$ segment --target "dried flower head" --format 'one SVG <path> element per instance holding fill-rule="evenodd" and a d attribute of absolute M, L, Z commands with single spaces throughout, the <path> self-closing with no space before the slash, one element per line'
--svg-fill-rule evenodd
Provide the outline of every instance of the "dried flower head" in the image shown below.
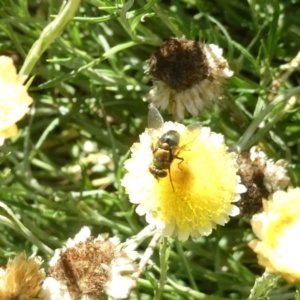
<path fill-rule="evenodd" d="M 227 153 L 222 134 L 211 133 L 210 128 L 196 124 L 186 127 L 182 124 L 170 122 L 164 122 L 155 107 L 149 109 L 150 128 L 140 135 L 140 143 L 136 143 L 131 147 L 132 157 L 125 162 L 125 167 L 128 172 L 124 177 L 122 181 L 131 202 L 138 205 L 136 210 L 139 215 L 146 215 L 146 221 L 162 230 L 162 235 L 176 237 L 180 240 L 184 241 L 188 239 L 189 235 L 196 238 L 202 235 L 209 235 L 217 224 L 223 225 L 229 220 L 229 216 L 234 216 L 239 213 L 239 209 L 231 203 L 239 199 L 239 193 L 244 192 L 245 188 L 239 184 L 239 179 L 236 174 L 238 167 L 236 163 L 237 154 Z M 151 126 L 151 119 L 158 124 Z"/>
<path fill-rule="evenodd" d="M 33 102 L 32 98 L 28 94 L 26 89 L 23 84 L 25 77 L 17 74 L 11 58 L 4 56 L 0 56 L 0 88 L 1 92 L 0 97 L 0 145 L 2 145 L 5 139 L 12 137 L 16 135 L 18 131 L 17 126 L 14 124 L 18 121 L 26 114 L 28 110 L 28 106 Z"/>
<path fill-rule="evenodd" d="M 136 257 L 136 253 L 125 247 L 120 242 L 118 238 L 109 238 L 106 234 L 100 235 L 96 238 L 90 237 L 90 231 L 87 227 L 83 227 L 81 231 L 75 236 L 74 240 L 69 240 L 66 247 L 61 250 L 57 250 L 50 263 L 49 273 L 51 277 L 48 277 L 43 284 L 43 291 L 41 295 L 45 299 L 76 299 L 83 296 L 87 299 L 98 299 L 106 295 L 116 298 L 126 298 L 133 284 L 133 280 L 129 277 L 136 269 L 134 262 Z"/>
<path fill-rule="evenodd" d="M 223 58 L 222 54 L 223 50 L 216 45 L 212 44 L 207 45 L 182 38 L 168 38 L 156 52 L 151 55 L 147 62 L 149 66 L 149 73 L 154 86 L 145 100 L 152 102 L 154 106 L 163 110 L 167 109 L 174 116 L 175 120 L 182 120 L 186 112 L 190 113 L 193 116 L 197 116 L 199 112 L 212 105 L 212 101 L 219 100 L 222 95 L 222 85 L 228 77 L 232 76 L 233 72 L 229 69 L 227 61 Z"/>
<path fill-rule="evenodd" d="M 24 300 L 37 299 L 36 297 L 40 289 L 40 285 L 45 277 L 45 273 L 43 269 L 40 269 L 42 262 L 41 258 L 32 256 L 27 259 L 25 252 L 22 252 L 13 259 L 8 262 L 5 269 L 0 269 L 0 299 L 11 299 Z"/>
<path fill-rule="evenodd" d="M 238 174 L 241 178 L 242 183 L 246 186 L 247 192 L 241 195 L 241 200 L 235 205 L 238 205 L 243 213 L 248 214 L 252 214 L 258 212 L 262 207 L 262 200 L 263 198 L 267 199 L 270 194 L 276 191 L 286 189 L 289 184 L 290 180 L 287 174 L 286 166 L 287 164 L 286 160 L 281 159 L 274 163 L 274 160 L 268 159 L 266 155 L 259 147 L 255 146 L 250 149 L 250 152 L 242 152 L 239 156 L 237 161 L 239 166 Z"/>
<path fill-rule="evenodd" d="M 249 245 L 257 255 L 259 264 L 265 267 L 267 272 L 272 273 L 278 273 L 288 281 L 291 282 L 300 281 L 300 261 L 299 257 L 300 249 L 300 245 L 297 239 L 300 229 L 300 187 L 287 192 L 279 191 L 275 192 L 268 200 L 263 200 L 263 212 L 253 216 L 251 223 L 253 231 L 260 240 L 252 240 Z"/>

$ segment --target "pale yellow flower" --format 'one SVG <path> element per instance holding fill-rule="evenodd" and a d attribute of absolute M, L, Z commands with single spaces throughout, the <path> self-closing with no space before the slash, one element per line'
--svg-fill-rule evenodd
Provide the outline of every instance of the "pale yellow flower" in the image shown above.
<path fill-rule="evenodd" d="M 27 260 L 25 252 L 22 252 L 13 259 L 9 261 L 5 269 L 0 268 L 0 299 L 13 299 L 24 300 L 37 299 L 36 297 L 40 289 L 40 285 L 45 278 L 45 274 L 44 270 L 40 268 L 42 261 L 39 257 L 29 257 Z"/>
<path fill-rule="evenodd" d="M 245 151 L 239 154 L 237 162 L 238 162 L 239 168 L 238 174 L 241 178 L 242 183 L 246 186 L 248 192 L 241 194 L 241 199 L 237 204 L 241 209 L 243 213 L 250 214 L 258 212 L 262 207 L 262 198 L 268 198 L 271 193 L 280 190 L 285 190 L 288 186 L 290 182 L 290 178 L 288 177 L 286 168 L 287 164 L 286 160 L 281 159 L 275 162 L 271 159 L 268 159 L 267 155 L 258 147 L 254 145 L 249 152 Z"/>
<path fill-rule="evenodd" d="M 267 272 L 272 273 L 278 273 L 288 281 L 291 282 L 300 281 L 300 244 L 298 240 L 300 229 L 300 187 L 287 192 L 281 191 L 275 192 L 269 199 L 263 201 L 264 212 L 253 216 L 251 223 L 254 232 L 259 240 L 252 240 L 249 245 L 257 255 L 259 264 L 265 267 Z"/>
<path fill-rule="evenodd" d="M 4 56 L 0 56 L 0 92 L 1 90 L 0 99 L 0 145 L 2 145 L 5 139 L 12 137 L 16 135 L 18 131 L 17 127 L 15 123 L 21 119 L 28 111 L 28 106 L 33 102 L 32 98 L 28 94 L 25 86 L 23 86 L 24 76 L 18 75 L 14 66 L 11 58 Z"/>
<path fill-rule="evenodd" d="M 146 215 L 146 221 L 151 224 L 155 224 L 158 229 L 162 230 L 162 235 L 176 237 L 180 240 L 184 241 L 188 239 L 189 235 L 195 238 L 210 234 L 217 224 L 223 225 L 229 220 L 229 216 L 236 216 L 240 211 L 232 202 L 239 200 L 239 193 L 244 192 L 246 188 L 239 184 L 239 178 L 236 174 L 238 167 L 236 163 L 237 154 L 228 153 L 223 136 L 212 132 L 209 127 L 192 126 L 193 132 L 182 124 L 170 122 L 165 122 L 161 129 L 147 129 L 140 137 L 140 143 L 135 143 L 131 148 L 131 158 L 125 162 L 125 167 L 128 172 L 124 177 L 122 181 L 131 202 L 138 205 L 136 210 L 139 215 Z M 178 132 L 180 137 L 179 144 L 175 153 L 169 169 L 166 177 L 159 178 L 148 168 L 153 165 L 153 152 L 157 141 L 153 140 L 154 136 L 160 137 L 171 130 Z M 195 140 L 190 140 L 192 134 Z"/>
<path fill-rule="evenodd" d="M 162 45 L 147 61 L 149 68 L 149 73 L 153 83 L 153 88 L 145 100 L 152 102 L 154 106 L 163 110 L 168 109 L 169 113 L 172 113 L 176 121 L 182 120 L 187 112 L 194 116 L 198 116 L 201 111 L 212 106 L 213 102 L 222 99 L 222 84 L 234 74 L 229 68 L 227 60 L 222 56 L 223 50 L 215 44 L 204 44 L 182 38 L 168 38 Z"/>
<path fill-rule="evenodd" d="M 126 298 L 134 284 L 134 280 L 130 276 L 138 269 L 134 261 L 137 255 L 135 251 L 121 243 L 117 237 L 109 238 L 106 234 L 100 235 L 96 238 L 91 237 L 89 227 L 83 227 L 74 239 L 70 239 L 65 247 L 56 251 L 54 256 L 50 262 L 49 272 L 51 277 L 47 277 L 43 285 L 43 289 L 39 296 L 46 300 L 55 300 L 62 299 L 67 300 L 76 299 L 102 299 L 105 295 L 115 298 Z"/>

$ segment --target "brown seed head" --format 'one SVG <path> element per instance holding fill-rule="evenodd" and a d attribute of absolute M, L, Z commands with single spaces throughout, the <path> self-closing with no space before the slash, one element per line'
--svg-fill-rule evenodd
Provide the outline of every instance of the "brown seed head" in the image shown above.
<path fill-rule="evenodd" d="M 242 213 L 251 215 L 259 211 L 262 207 L 262 200 L 263 198 L 267 199 L 270 194 L 266 187 L 264 183 L 264 172 L 266 165 L 266 161 L 257 155 L 253 162 L 250 158 L 250 152 L 242 152 L 238 157 L 237 162 L 239 166 L 238 174 L 241 178 L 242 184 L 246 186 L 247 190 L 245 193 L 241 194 L 241 199 L 235 204 L 240 208 Z"/>
<path fill-rule="evenodd" d="M 114 258 L 114 245 L 109 240 L 107 236 L 105 236 L 105 240 L 101 241 L 90 237 L 83 242 L 78 243 L 75 247 L 68 248 L 63 252 L 61 253 L 60 258 L 55 265 L 49 268 L 49 272 L 51 276 L 68 287 L 69 293 L 74 295 L 75 294 L 80 295 L 85 294 L 102 298 L 105 292 L 104 289 L 109 276 L 108 268 L 104 267 L 109 265 Z"/>
<path fill-rule="evenodd" d="M 155 53 L 151 55 L 147 62 L 149 66 L 149 73 L 153 80 L 160 80 L 164 82 L 177 92 L 180 92 L 189 88 L 205 79 L 210 77 L 208 63 L 205 55 L 199 42 L 184 39 L 170 38 L 165 40 L 161 47 L 158 48 Z"/>

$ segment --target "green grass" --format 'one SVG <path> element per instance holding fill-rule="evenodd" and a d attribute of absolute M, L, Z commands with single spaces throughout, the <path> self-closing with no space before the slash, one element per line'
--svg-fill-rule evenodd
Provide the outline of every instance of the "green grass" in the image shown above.
<path fill-rule="evenodd" d="M 300 48 L 300 5 L 295 0 L 239 1 L 128 1 L 83 1 L 77 14 L 52 43 L 44 45 L 45 50 L 32 66 L 24 66 L 24 62 L 33 44 L 37 41 L 43 30 L 59 12 L 61 1 L 18 1 L 0 0 L 0 54 L 14 57 L 18 70 L 34 76 L 28 92 L 35 99 L 29 114 L 18 123 L 20 130 L 18 137 L 7 141 L 0 151 L 6 156 L 1 165 L 2 181 L 0 191 L 0 265 L 5 264 L 8 258 L 24 250 L 30 255 L 34 250 L 45 260 L 45 268 L 53 250 L 60 247 L 84 225 L 89 226 L 94 236 L 105 232 L 119 237 L 123 241 L 139 232 L 146 224 L 144 218 L 137 215 L 119 183 L 124 173 L 123 165 L 131 146 L 146 127 L 147 105 L 142 100 L 151 87 L 144 62 L 167 37 L 175 36 L 217 44 L 224 49 L 224 54 L 235 73 L 225 88 L 225 103 L 201 114 L 198 119 L 186 119 L 185 122 L 199 121 L 224 135 L 228 146 L 239 143 L 245 150 L 258 143 L 270 157 L 276 160 L 282 158 L 289 162 L 289 172 L 293 186 L 299 186 L 300 180 L 299 157 L 300 153 L 299 68 L 275 91 L 273 102 L 268 100 L 272 83 L 284 74 L 286 64 L 296 56 Z M 219 227 L 211 236 L 189 241 L 182 244 L 169 239 L 168 277 L 162 299 L 247 299 L 256 278 L 264 272 L 257 264 L 256 257 L 246 244 L 254 237 L 247 218 L 234 218 L 224 227 Z M 142 275 L 130 299 L 153 299 L 155 285 L 160 277 L 159 251 L 157 247 L 152 258 L 152 263 Z M 279 280 L 268 296 L 273 300 L 295 299 L 295 286 Z M 294 95 L 298 97 L 292 107 L 284 111 L 285 104 Z M 137 249 L 141 255 L 148 246 L 149 237 Z M 258 128 L 263 119 L 267 128 Z M 164 115 L 166 120 L 171 119 L 170 115 Z"/>

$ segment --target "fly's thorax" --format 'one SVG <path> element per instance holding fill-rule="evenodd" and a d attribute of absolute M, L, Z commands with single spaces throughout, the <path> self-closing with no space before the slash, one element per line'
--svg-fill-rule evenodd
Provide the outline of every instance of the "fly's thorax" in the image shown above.
<path fill-rule="evenodd" d="M 159 145 L 168 144 L 171 149 L 172 149 L 178 146 L 179 144 L 180 136 L 178 132 L 179 131 L 174 130 L 170 130 L 166 132 L 165 132 L 158 141 L 157 144 L 157 148 L 161 147 Z"/>
<path fill-rule="evenodd" d="M 162 138 L 159 139 L 153 152 L 153 165 L 158 169 L 169 169 L 172 162 L 174 158 L 174 154 L 177 147 L 179 143 L 179 139 L 180 137 L 178 132 L 174 130 L 169 130 L 160 137 Z"/>

